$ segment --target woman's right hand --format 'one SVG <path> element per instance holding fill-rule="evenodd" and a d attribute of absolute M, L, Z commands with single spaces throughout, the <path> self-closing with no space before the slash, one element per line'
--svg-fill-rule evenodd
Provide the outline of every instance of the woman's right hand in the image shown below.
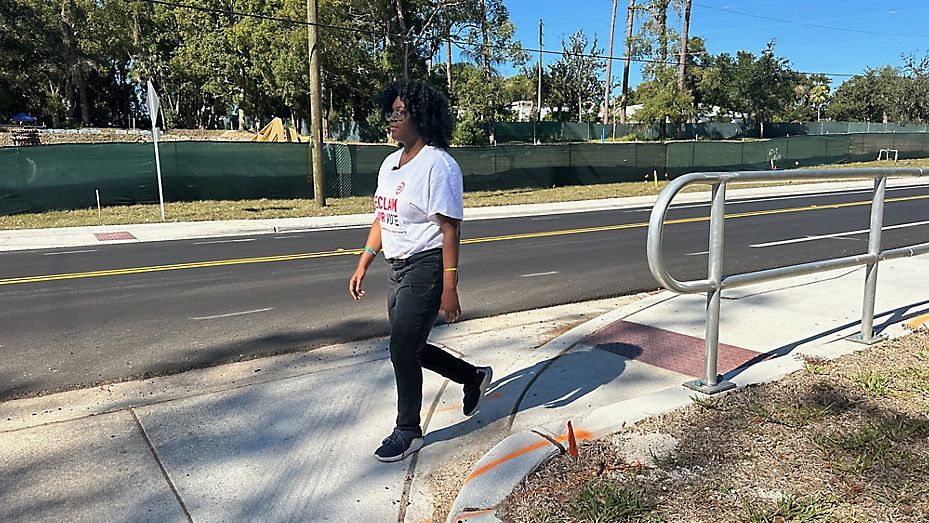
<path fill-rule="evenodd" d="M 355 300 L 359 300 L 364 296 L 365 292 L 361 286 L 367 270 L 363 267 L 358 267 L 352 276 L 349 282 L 349 295 Z"/>

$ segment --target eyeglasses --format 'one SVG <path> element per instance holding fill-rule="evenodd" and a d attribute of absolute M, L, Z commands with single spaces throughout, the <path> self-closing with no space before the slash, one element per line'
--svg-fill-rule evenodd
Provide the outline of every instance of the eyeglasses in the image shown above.
<path fill-rule="evenodd" d="M 389 122 L 399 122 L 407 118 L 411 114 L 407 110 L 403 109 L 405 110 L 400 110 L 389 113 L 385 113 L 384 118 Z"/>

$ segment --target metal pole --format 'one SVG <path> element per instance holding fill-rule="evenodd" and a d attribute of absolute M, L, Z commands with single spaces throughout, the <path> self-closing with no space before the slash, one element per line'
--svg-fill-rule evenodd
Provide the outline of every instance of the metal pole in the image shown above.
<path fill-rule="evenodd" d="M 310 75 L 311 129 L 311 140 L 314 194 L 316 203 L 321 207 L 326 206 L 325 181 L 322 158 L 323 154 L 320 74 L 319 63 L 319 50 L 317 38 L 317 30 L 318 8 L 317 0 L 307 0 L 307 33 Z"/>
<path fill-rule="evenodd" d="M 874 337 L 873 325 L 879 258 L 881 241 L 884 201 L 887 177 L 882 176 L 874 180 L 874 194 L 872 203 L 868 249 L 868 255 L 874 257 L 874 261 L 867 264 L 863 300 L 861 330 L 860 335 L 854 338 L 858 341 L 868 344 L 872 344 L 882 340 L 884 336 Z"/>
<path fill-rule="evenodd" d="M 541 121 L 542 117 L 541 113 L 542 109 L 542 85 L 543 67 L 542 63 L 543 41 L 543 22 L 541 18 L 539 20 L 539 47 L 538 70 L 537 108 L 537 121 Z"/>
<path fill-rule="evenodd" d="M 708 253 L 708 280 L 713 286 L 707 292 L 705 338 L 705 370 L 703 379 L 684 383 L 690 388 L 709 394 L 715 393 L 736 387 L 730 382 L 720 382 L 718 374 L 718 354 L 720 307 L 722 288 L 722 265 L 723 257 L 726 180 L 721 180 L 713 185 L 713 191 L 710 218 L 710 229 Z"/>
<path fill-rule="evenodd" d="M 628 99 L 629 74 L 631 59 L 632 35 L 634 20 L 635 0 L 631 0 L 627 12 L 626 44 L 625 49 L 625 59 L 623 75 L 623 83 L 621 101 L 620 124 L 626 124 L 626 110 Z"/>
<path fill-rule="evenodd" d="M 711 386 L 717 384 L 717 365 L 720 305 L 722 289 L 720 284 L 722 277 L 722 263 L 724 240 L 725 182 L 714 184 L 712 198 L 708 261 L 708 278 L 713 282 L 715 288 L 707 293 L 707 307 L 705 343 L 706 350 L 704 383 Z"/>
<path fill-rule="evenodd" d="M 613 0 L 609 46 L 609 56 L 607 62 L 604 103 L 604 111 L 603 124 L 609 124 L 610 122 L 609 113 L 611 85 L 611 69 L 613 58 L 613 49 L 615 29 L 615 24 L 618 0 Z"/>
<path fill-rule="evenodd" d="M 153 123 L 153 138 L 155 154 L 158 191 L 159 196 L 160 214 L 162 223 L 166 220 L 165 211 L 161 168 L 160 159 L 160 153 L 158 143 L 159 128 Z"/>
<path fill-rule="evenodd" d="M 678 91 L 683 92 L 685 85 L 685 78 L 688 37 L 692 5 L 692 0 L 686 0 L 685 7 L 685 12 L 682 32 L 681 49 L 679 62 L 678 81 Z"/>

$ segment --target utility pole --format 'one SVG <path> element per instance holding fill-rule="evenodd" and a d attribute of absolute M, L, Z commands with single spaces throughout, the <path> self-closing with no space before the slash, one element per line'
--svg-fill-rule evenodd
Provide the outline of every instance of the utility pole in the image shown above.
<path fill-rule="evenodd" d="M 321 207 L 326 207 L 325 182 L 322 157 L 323 153 L 320 74 L 319 65 L 319 50 L 317 36 L 317 27 L 318 7 L 317 0 L 307 0 L 307 30 L 310 76 L 311 130 L 312 163 L 314 194 L 316 203 Z"/>
<path fill-rule="evenodd" d="M 632 36 L 635 5 L 635 0 L 630 0 L 627 15 L 626 45 L 625 50 L 625 60 L 623 76 L 623 83 L 621 101 L 620 123 L 626 124 L 626 110 L 628 99 L 628 92 L 629 76 L 631 60 L 631 54 Z"/>
<path fill-rule="evenodd" d="M 542 116 L 541 112 L 542 108 L 542 79 L 543 73 L 542 56 L 543 52 L 542 48 L 543 44 L 543 22 L 541 18 L 539 20 L 539 39 L 538 78 L 537 101 L 537 120 L 541 122 Z"/>
<path fill-rule="evenodd" d="M 452 61 L 452 48 L 451 41 L 450 30 L 447 30 L 445 43 L 446 45 L 446 71 L 448 91 L 450 97 L 453 93 Z"/>
<path fill-rule="evenodd" d="M 685 13 L 682 31 L 682 37 L 680 58 L 678 76 L 678 91 L 683 92 L 684 88 L 688 38 L 692 4 L 692 0 L 685 0 Z"/>
<path fill-rule="evenodd" d="M 609 56 L 607 61 L 605 94 L 604 101 L 604 111 L 603 124 L 609 124 L 609 110 L 611 86 L 611 68 L 613 56 L 613 51 L 616 15 L 618 0 L 613 0 L 609 46 Z"/>

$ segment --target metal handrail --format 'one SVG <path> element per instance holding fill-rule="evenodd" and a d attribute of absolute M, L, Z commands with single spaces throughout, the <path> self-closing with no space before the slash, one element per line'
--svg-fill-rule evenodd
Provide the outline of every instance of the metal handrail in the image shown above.
<path fill-rule="evenodd" d="M 647 257 L 651 273 L 662 286 L 679 293 L 707 293 L 705 374 L 703 379 L 686 382 L 685 386 L 710 394 L 733 388 L 734 384 L 720 380 L 717 370 L 720 301 L 722 290 L 773 280 L 856 266 L 867 266 L 863 304 L 861 331 L 856 340 L 870 344 L 883 338 L 873 336 L 873 322 L 878 263 L 883 260 L 912 256 L 929 252 L 929 243 L 881 251 L 880 246 L 886 184 L 889 177 L 917 178 L 929 175 L 929 169 L 917 168 L 846 168 L 842 169 L 816 169 L 789 171 L 710 172 L 686 174 L 671 181 L 660 194 L 651 211 L 647 240 Z M 726 186 L 733 182 L 811 181 L 857 179 L 873 179 L 874 185 L 867 253 L 726 276 L 722 275 Z M 695 184 L 711 184 L 712 188 L 708 258 L 708 273 L 706 279 L 682 282 L 674 278 L 666 269 L 663 256 L 663 233 L 667 214 L 672 200 L 683 188 Z"/>

